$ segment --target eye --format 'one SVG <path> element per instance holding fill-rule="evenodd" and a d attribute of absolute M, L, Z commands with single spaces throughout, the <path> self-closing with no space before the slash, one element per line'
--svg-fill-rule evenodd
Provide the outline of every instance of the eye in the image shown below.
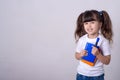
<path fill-rule="evenodd" d="M 84 25 L 87 25 L 88 23 L 89 22 L 84 22 Z"/>
<path fill-rule="evenodd" d="M 96 23 L 94 22 L 96 21 L 91 21 L 92 24 Z"/>

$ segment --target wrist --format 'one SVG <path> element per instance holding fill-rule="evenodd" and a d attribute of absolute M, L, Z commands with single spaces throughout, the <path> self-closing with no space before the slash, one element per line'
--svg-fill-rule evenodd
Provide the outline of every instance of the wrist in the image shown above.
<path fill-rule="evenodd" d="M 95 56 L 98 58 L 99 58 L 103 55 L 100 53 Z"/>

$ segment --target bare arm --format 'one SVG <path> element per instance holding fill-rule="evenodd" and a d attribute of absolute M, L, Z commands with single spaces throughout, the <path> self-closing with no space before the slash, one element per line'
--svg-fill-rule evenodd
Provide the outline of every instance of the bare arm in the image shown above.
<path fill-rule="evenodd" d="M 102 52 L 97 49 L 99 48 L 93 47 L 92 52 L 94 56 L 95 54 L 98 60 L 99 60 L 104 64 L 108 65 L 109 64 L 111 59 L 111 55 L 109 55 L 105 56 L 100 53 Z"/>
<path fill-rule="evenodd" d="M 98 60 L 99 60 L 104 64 L 108 65 L 110 63 L 111 55 L 105 56 L 101 55 L 103 54 L 98 54 L 97 56 Z"/>

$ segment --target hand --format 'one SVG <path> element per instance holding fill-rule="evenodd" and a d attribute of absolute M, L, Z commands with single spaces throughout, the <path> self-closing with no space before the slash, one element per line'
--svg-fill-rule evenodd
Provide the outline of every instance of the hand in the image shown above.
<path fill-rule="evenodd" d="M 98 48 L 94 46 L 92 48 L 92 54 L 96 56 L 99 54 L 100 54 L 100 52 Z"/>
<path fill-rule="evenodd" d="M 82 50 L 80 54 L 82 56 L 80 57 L 87 56 L 87 51 L 86 50 Z"/>

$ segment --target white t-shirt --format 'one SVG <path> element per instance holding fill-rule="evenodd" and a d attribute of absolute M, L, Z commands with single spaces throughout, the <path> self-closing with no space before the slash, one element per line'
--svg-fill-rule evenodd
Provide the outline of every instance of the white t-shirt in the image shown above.
<path fill-rule="evenodd" d="M 98 60 L 96 62 L 94 66 L 89 66 L 89 65 L 85 63 L 80 60 L 79 63 L 77 70 L 78 73 L 86 76 L 98 76 L 104 73 L 103 63 Z M 103 55 L 106 55 L 104 56 L 109 55 L 111 54 L 110 51 L 110 45 L 108 40 L 103 37 L 103 36 L 99 34 L 99 36 L 98 36 L 100 39 L 97 46 L 99 46 L 103 53 Z M 76 52 L 80 53 L 78 52 L 82 52 L 80 51 L 84 49 L 87 42 L 94 44 L 95 44 L 97 38 L 92 39 L 88 38 L 88 35 L 87 34 L 81 37 L 80 38 L 77 44 L 76 51 Z"/>

